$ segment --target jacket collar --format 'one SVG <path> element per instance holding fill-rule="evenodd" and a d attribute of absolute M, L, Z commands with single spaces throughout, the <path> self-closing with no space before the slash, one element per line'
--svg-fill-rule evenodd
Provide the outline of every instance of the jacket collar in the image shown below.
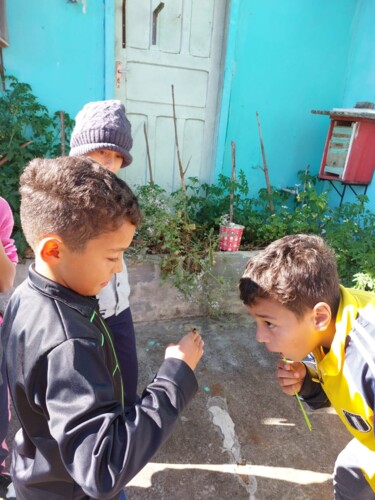
<path fill-rule="evenodd" d="M 76 310 L 86 317 L 91 318 L 92 315 L 98 304 L 98 299 L 94 296 L 83 296 L 47 278 L 35 271 L 35 264 L 31 264 L 29 268 L 28 277 L 28 282 L 31 287 L 37 290 L 42 294 L 61 302 Z"/>

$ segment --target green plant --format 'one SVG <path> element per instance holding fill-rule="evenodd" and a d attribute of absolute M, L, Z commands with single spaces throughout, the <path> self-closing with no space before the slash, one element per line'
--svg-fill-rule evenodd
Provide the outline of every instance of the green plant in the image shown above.
<path fill-rule="evenodd" d="M 268 194 L 265 189 L 260 190 L 256 199 L 248 199 L 247 184 L 241 179 L 240 199 L 236 200 L 236 205 L 239 209 L 236 216 L 238 221 L 246 227 L 244 234 L 246 239 L 242 242 L 242 248 L 262 247 L 274 240 L 288 234 L 311 233 L 322 235 L 334 249 L 337 257 L 338 269 L 341 281 L 346 286 L 354 286 L 358 288 L 369 290 L 375 290 L 375 254 L 372 250 L 375 246 L 375 214 L 367 207 L 368 199 L 364 196 L 360 196 L 356 202 L 344 204 L 340 207 L 332 208 L 328 205 L 328 192 L 318 193 L 317 188 L 317 178 L 304 171 L 298 173 L 301 189 L 294 197 L 273 189 L 273 197 L 275 212 L 270 215 Z M 216 198 L 221 202 L 225 199 L 229 186 L 229 180 L 222 177 L 218 185 L 205 187 L 203 207 L 217 213 L 224 207 L 217 203 L 216 207 L 208 198 L 211 192 L 220 195 Z M 199 198 L 196 202 L 199 206 Z M 251 240 L 247 239 L 251 234 Z"/>
<path fill-rule="evenodd" d="M 203 291 L 212 313 L 219 302 L 217 298 L 229 284 L 223 279 L 218 279 L 212 272 L 214 261 L 214 253 L 218 246 L 218 229 L 222 215 L 228 212 L 229 192 L 235 187 L 234 217 L 236 222 L 245 226 L 241 248 L 246 249 L 266 246 L 270 242 L 288 234 L 311 233 L 322 235 L 336 252 L 339 272 L 343 285 L 373 290 L 375 281 L 375 216 L 366 206 L 367 200 L 364 196 L 355 203 L 349 203 L 334 209 L 328 206 L 328 193 L 317 193 L 317 178 L 302 170 L 299 174 L 301 190 L 293 195 L 273 189 L 274 214 L 270 214 L 268 192 L 264 189 L 260 190 L 256 198 L 249 197 L 249 190 L 245 175 L 241 171 L 236 185 L 227 177 L 220 175 L 217 183 L 199 185 L 197 178 L 190 178 L 187 187 L 186 205 L 189 209 L 187 222 L 182 214 L 183 204 L 180 190 L 170 195 L 156 185 L 141 186 L 138 190 L 145 221 L 138 233 L 135 247 L 138 254 L 156 253 L 164 255 L 161 265 L 164 277 L 169 277 L 186 298 L 198 290 Z"/>
<path fill-rule="evenodd" d="M 369 290 L 375 290 L 375 255 L 373 251 L 375 243 L 375 215 L 366 205 L 368 201 L 367 196 L 359 196 L 357 201 L 353 203 L 345 203 L 341 207 L 331 208 L 328 203 L 328 192 L 318 193 L 316 188 L 317 178 L 301 170 L 298 177 L 303 188 L 291 201 L 279 207 L 275 213 L 264 220 L 257 237 L 264 245 L 287 234 L 310 233 L 318 234 L 324 237 L 330 246 L 335 250 L 339 274 L 341 281 L 344 285 Z"/>
<path fill-rule="evenodd" d="M 11 206 L 15 218 L 14 237 L 21 257 L 27 245 L 21 229 L 19 213 L 20 200 L 18 189 L 20 176 L 25 166 L 32 158 L 61 156 L 60 121 L 60 116 L 57 112 L 51 117 L 46 107 L 39 102 L 32 92 L 30 85 L 20 82 L 13 76 L 6 76 L 6 90 L 0 92 L 0 195 L 6 199 Z M 68 139 L 73 123 L 69 116 L 65 114 L 65 146 L 68 151 Z"/>
<path fill-rule="evenodd" d="M 354 274 L 353 279 L 354 284 L 354 288 L 368 291 L 375 292 L 375 275 L 366 273 L 359 272 L 359 273 Z"/>
<path fill-rule="evenodd" d="M 203 227 L 190 219 L 186 221 L 183 208 L 184 202 L 181 190 L 169 195 L 156 183 L 137 187 L 136 191 L 144 218 L 142 225 L 137 231 L 134 241 L 129 253 L 134 257 L 143 258 L 148 254 L 161 254 L 161 272 L 164 279 L 169 278 L 186 300 L 198 300 L 204 293 L 207 306 L 212 314 L 217 307 L 217 303 L 212 285 L 214 281 L 217 288 L 223 289 L 225 282 L 212 274 L 212 268 L 214 264 L 214 253 L 218 247 L 218 234 L 213 227 L 209 228 Z M 207 292 L 211 298 L 207 298 Z"/>
<path fill-rule="evenodd" d="M 357 288 L 369 289 L 371 281 L 375 280 L 375 255 L 373 250 L 375 243 L 375 214 L 366 207 L 367 199 L 362 197 L 357 203 L 346 203 L 335 210 L 334 216 L 326 223 L 323 235 L 328 242 L 335 250 L 337 258 L 339 274 L 342 281 L 346 286 L 353 286 L 353 281 Z"/>
<path fill-rule="evenodd" d="M 265 217 L 261 226 L 258 237 L 263 244 L 268 243 L 289 234 L 308 233 L 321 234 L 322 230 L 327 222 L 332 217 L 332 212 L 328 204 L 328 193 L 318 194 L 316 190 L 316 178 L 312 176 L 304 171 L 300 171 L 298 175 L 303 188 L 294 198 L 292 202 L 287 203 L 287 199 L 284 198 L 283 204 L 278 204 L 277 210 L 272 214 Z"/>
<path fill-rule="evenodd" d="M 249 196 L 249 186 L 244 172 L 240 170 L 237 181 L 233 181 L 220 173 L 217 183 L 213 184 L 204 183 L 200 185 L 198 179 L 194 178 L 189 178 L 188 191 L 189 195 L 187 204 L 189 216 L 195 222 L 204 228 L 213 228 L 218 231 L 222 217 L 229 212 L 230 207 L 229 203 L 230 197 L 230 192 L 234 193 L 233 200 L 233 219 L 235 223 L 245 227 L 242 239 L 242 245 L 256 246 L 255 242 L 259 229 L 260 224 L 258 204 L 258 200 Z"/>

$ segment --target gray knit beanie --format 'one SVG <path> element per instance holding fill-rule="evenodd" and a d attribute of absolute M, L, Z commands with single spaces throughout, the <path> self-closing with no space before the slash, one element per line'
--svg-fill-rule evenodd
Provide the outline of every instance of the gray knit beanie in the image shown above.
<path fill-rule="evenodd" d="M 70 142 L 70 156 L 76 156 L 83 155 L 97 150 L 106 149 L 118 152 L 122 155 L 123 159 L 122 167 L 128 166 L 132 161 L 132 157 L 129 152 L 133 144 L 131 132 L 131 124 L 126 116 L 125 109 L 120 100 L 102 100 L 87 103 L 77 115 Z"/>

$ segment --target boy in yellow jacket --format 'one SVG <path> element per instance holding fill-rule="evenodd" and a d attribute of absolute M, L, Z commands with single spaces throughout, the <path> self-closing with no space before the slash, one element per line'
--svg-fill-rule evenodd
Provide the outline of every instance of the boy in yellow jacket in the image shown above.
<path fill-rule="evenodd" d="M 343 422 L 354 438 L 339 455 L 336 461 L 334 475 L 335 500 L 353 499 L 366 500 L 375 498 L 375 446 L 374 427 L 375 373 L 375 294 L 346 288 L 340 285 L 333 251 L 318 236 L 301 234 L 285 237 L 272 243 L 249 261 L 240 282 L 240 296 L 257 324 L 257 340 L 265 344 L 268 351 L 282 354 L 277 366 L 278 381 L 284 393 L 292 396 L 296 392 L 313 409 L 332 404 Z M 313 353 L 316 363 L 314 367 L 303 361 L 309 353 Z"/>

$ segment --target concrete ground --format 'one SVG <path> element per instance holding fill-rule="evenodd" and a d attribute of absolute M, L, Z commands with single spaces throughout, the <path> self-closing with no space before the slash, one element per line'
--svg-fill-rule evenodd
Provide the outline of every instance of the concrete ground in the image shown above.
<path fill-rule="evenodd" d="M 140 367 L 140 392 L 152 378 L 163 358 L 165 345 L 176 340 L 193 326 L 199 328 L 205 341 L 205 354 L 196 372 L 199 384 L 199 391 L 195 398 L 179 419 L 173 435 L 147 466 L 125 487 L 129 500 L 215 500 L 219 499 L 296 500 L 325 500 L 333 498 L 331 476 L 336 456 L 351 438 L 333 410 L 307 411 L 313 430 L 309 432 L 296 398 L 284 396 L 279 389 L 274 375 L 277 356 L 271 354 L 255 341 L 254 322 L 247 316 L 230 316 L 223 319 L 200 318 L 136 324 L 137 343 Z M 17 429 L 17 422 L 13 419 L 11 433 Z"/>

